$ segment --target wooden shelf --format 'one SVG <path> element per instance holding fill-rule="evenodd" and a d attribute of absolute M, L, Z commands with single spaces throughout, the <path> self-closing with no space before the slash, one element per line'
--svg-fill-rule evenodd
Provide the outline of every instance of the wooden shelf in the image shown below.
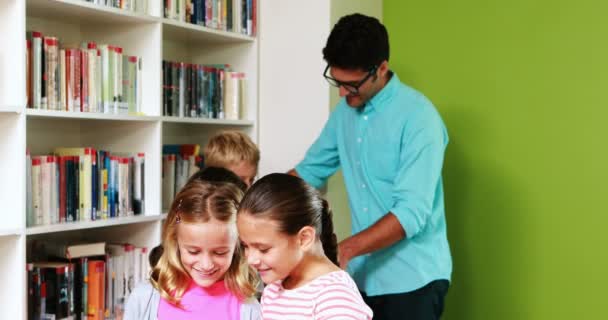
<path fill-rule="evenodd" d="M 159 221 L 165 218 L 166 214 L 161 214 L 157 215 L 144 216 L 146 215 L 114 218 L 92 221 L 83 221 L 77 222 L 56 224 L 50 225 L 30 227 L 26 228 L 26 234 L 29 235 L 45 234 L 59 232 L 87 229 L 105 227 L 124 225 L 130 224 L 152 222 Z"/>
<path fill-rule="evenodd" d="M 79 23 L 108 24 L 130 24 L 155 23 L 159 21 L 159 18 L 148 15 L 96 4 L 80 0 L 27 0 L 26 10 L 28 16 L 43 17 L 46 19 L 54 19 L 65 22 Z"/>
<path fill-rule="evenodd" d="M 186 42 L 197 42 L 218 43 L 251 42 L 255 41 L 255 37 L 248 36 L 243 34 L 215 29 L 184 22 L 177 21 L 170 19 L 162 18 L 163 30 L 163 37 L 166 38 Z"/>

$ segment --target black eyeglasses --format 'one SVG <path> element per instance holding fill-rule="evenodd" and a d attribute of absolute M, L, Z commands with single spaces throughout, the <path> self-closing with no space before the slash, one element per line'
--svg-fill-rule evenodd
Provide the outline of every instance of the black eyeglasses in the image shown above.
<path fill-rule="evenodd" d="M 351 82 L 342 82 L 331 77 L 328 73 L 330 66 L 331 65 L 327 65 L 326 69 L 324 71 L 323 75 L 329 84 L 335 87 L 342 87 L 350 93 L 353 94 L 359 94 L 359 89 L 370 77 L 375 76 L 378 66 L 374 66 L 369 70 L 367 75 L 361 80 L 355 83 Z"/>

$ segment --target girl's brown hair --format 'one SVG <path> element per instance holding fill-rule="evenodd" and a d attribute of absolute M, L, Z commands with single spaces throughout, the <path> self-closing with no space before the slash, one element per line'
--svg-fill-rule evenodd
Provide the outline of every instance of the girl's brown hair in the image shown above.
<path fill-rule="evenodd" d="M 162 239 L 164 250 L 160 259 L 154 268 L 151 275 L 151 282 L 164 299 L 177 306 L 190 283 L 191 278 L 181 262 L 177 240 L 177 228 L 180 223 L 205 223 L 212 219 L 231 224 L 235 223 L 238 205 L 243 196 L 243 192 L 232 183 L 212 182 L 194 180 L 188 182 L 177 195 L 172 204 L 166 219 L 163 224 Z M 224 277 L 227 288 L 236 296 L 243 300 L 253 296 L 258 282 L 255 272 L 248 265 L 240 244 L 237 240 L 237 246 L 230 266 Z"/>
<path fill-rule="evenodd" d="M 276 173 L 265 176 L 258 181 L 248 190 L 239 207 L 239 214 L 246 213 L 256 217 L 263 217 L 278 222 L 280 231 L 289 235 L 295 235 L 305 226 L 315 227 L 317 236 L 321 241 L 325 255 L 335 264 L 339 265 L 337 259 L 337 239 L 333 230 L 332 213 L 326 200 L 321 197 L 318 191 L 301 179 L 287 174 Z"/>

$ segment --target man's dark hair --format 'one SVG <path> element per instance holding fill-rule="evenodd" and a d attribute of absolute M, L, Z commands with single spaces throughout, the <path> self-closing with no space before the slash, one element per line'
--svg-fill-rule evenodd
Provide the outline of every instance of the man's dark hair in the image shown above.
<path fill-rule="evenodd" d="M 386 28 L 375 18 L 356 13 L 342 17 L 334 26 L 327 40 L 326 46 L 323 50 L 323 56 L 329 65 L 344 69 L 357 69 L 368 70 L 385 60 L 389 61 L 389 47 L 388 34 Z"/>

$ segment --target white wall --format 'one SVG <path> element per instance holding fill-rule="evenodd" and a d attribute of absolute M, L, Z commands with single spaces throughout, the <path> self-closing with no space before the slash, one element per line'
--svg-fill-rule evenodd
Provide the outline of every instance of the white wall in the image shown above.
<path fill-rule="evenodd" d="M 259 82 L 259 146 L 261 151 L 260 176 L 273 172 L 285 172 L 297 164 L 303 157 L 305 152 L 320 132 L 329 114 L 329 87 L 322 75 L 325 65 L 321 51 L 329 34 L 330 22 L 330 2 L 326 0 L 259 0 L 260 77 Z"/>

